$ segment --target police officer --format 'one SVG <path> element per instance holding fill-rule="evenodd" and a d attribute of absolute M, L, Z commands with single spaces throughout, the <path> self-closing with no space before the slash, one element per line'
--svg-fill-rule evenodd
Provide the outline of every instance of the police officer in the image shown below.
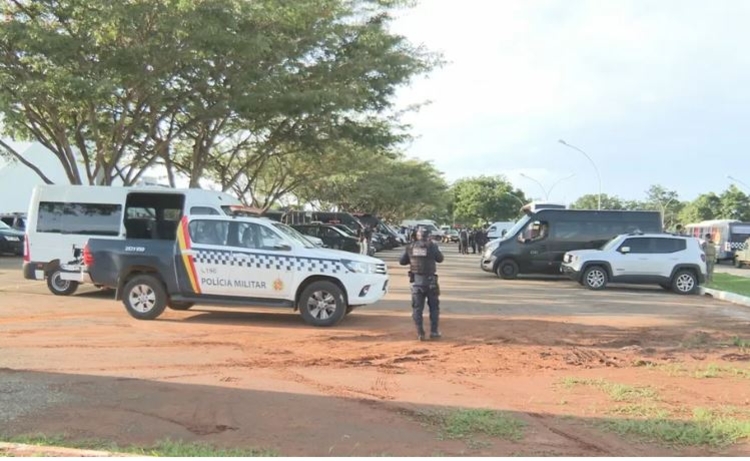
<path fill-rule="evenodd" d="M 425 333 L 423 325 L 423 315 L 424 305 L 426 299 L 429 307 L 431 328 L 430 339 L 437 339 L 441 337 L 439 329 L 439 292 L 438 277 L 436 273 L 436 263 L 443 263 L 444 257 L 437 245 L 430 240 L 428 230 L 420 227 L 417 231 L 418 240 L 406 248 L 400 259 L 400 266 L 410 265 L 409 273 L 412 297 L 412 317 L 417 329 L 419 341 L 425 340 Z"/>
<path fill-rule="evenodd" d="M 712 235 L 709 233 L 705 235 L 705 241 L 703 249 L 706 257 L 707 275 L 707 282 L 711 282 L 713 279 L 714 266 L 716 261 L 717 254 L 717 250 L 715 245 L 712 239 Z"/>

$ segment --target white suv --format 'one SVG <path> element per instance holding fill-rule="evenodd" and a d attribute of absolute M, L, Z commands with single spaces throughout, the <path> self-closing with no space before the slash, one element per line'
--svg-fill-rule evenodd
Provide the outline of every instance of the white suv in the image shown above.
<path fill-rule="evenodd" d="M 697 292 L 699 285 L 706 281 L 706 258 L 697 238 L 663 234 L 625 234 L 615 237 L 599 250 L 580 250 L 567 252 L 564 256 L 561 271 L 588 288 L 594 290 L 602 290 L 609 283 L 657 284 L 666 289 L 671 289 L 680 294 L 691 294 Z"/>

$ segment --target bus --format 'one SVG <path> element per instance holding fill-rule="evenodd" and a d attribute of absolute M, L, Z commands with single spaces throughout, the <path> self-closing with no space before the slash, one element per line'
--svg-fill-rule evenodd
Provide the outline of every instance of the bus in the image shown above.
<path fill-rule="evenodd" d="M 722 261 L 729 260 L 733 260 L 735 251 L 744 247 L 745 242 L 750 236 L 750 222 L 742 222 L 738 220 L 731 220 L 723 219 L 721 220 L 708 220 L 697 223 L 688 224 L 685 227 L 687 234 L 698 238 L 703 241 L 706 234 L 711 234 L 712 238 L 712 242 L 717 248 L 717 260 Z"/>

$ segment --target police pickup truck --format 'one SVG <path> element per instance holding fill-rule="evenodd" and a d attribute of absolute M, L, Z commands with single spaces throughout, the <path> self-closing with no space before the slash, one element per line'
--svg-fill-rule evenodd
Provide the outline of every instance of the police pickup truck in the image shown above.
<path fill-rule="evenodd" d="M 332 326 L 339 322 L 356 307 L 376 303 L 386 294 L 389 280 L 385 263 L 372 257 L 340 251 L 317 248 L 295 230 L 281 223 L 262 218 L 221 216 L 185 216 L 175 223 L 174 238 L 169 240 L 139 239 L 118 240 L 90 238 L 83 250 L 81 280 L 116 289 L 116 299 L 121 300 L 131 317 L 143 320 L 156 319 L 168 307 L 175 310 L 186 310 L 196 304 L 231 306 L 291 307 L 299 311 L 305 322 L 314 326 Z"/>

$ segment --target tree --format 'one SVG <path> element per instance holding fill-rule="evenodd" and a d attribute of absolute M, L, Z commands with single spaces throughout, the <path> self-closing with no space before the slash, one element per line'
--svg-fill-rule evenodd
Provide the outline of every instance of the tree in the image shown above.
<path fill-rule="evenodd" d="M 686 224 L 695 223 L 707 220 L 717 219 L 721 215 L 722 201 L 715 193 L 711 192 L 712 193 L 702 194 L 693 201 L 688 203 L 680 212 L 679 217 L 681 223 Z"/>
<path fill-rule="evenodd" d="M 396 221 L 409 218 L 439 215 L 446 202 L 446 194 L 447 186 L 440 172 L 429 162 L 407 159 L 382 152 L 362 152 L 356 157 L 360 162 L 339 164 L 334 174 L 319 180 L 311 181 L 300 188 L 298 195 L 302 201 L 315 202 L 319 208 L 334 208 L 345 211 L 371 213 L 392 221 Z"/>
<path fill-rule="evenodd" d="M 599 194 L 588 194 L 582 196 L 569 206 L 572 209 L 576 209 L 597 210 Z M 627 209 L 620 197 L 603 194 L 601 196 L 601 210 L 622 210 Z"/>
<path fill-rule="evenodd" d="M 151 166 L 164 165 L 173 184 L 175 172 L 187 175 L 193 188 L 207 174 L 218 178 L 227 191 L 249 170 L 249 180 L 270 156 L 285 154 L 291 146 L 305 148 L 310 156 L 323 151 L 326 143 L 346 139 L 363 143 L 390 143 L 399 136 L 372 136 L 383 126 L 393 127 L 398 114 L 391 113 L 396 89 L 439 63 L 436 58 L 388 31 L 392 10 L 404 2 L 361 0 L 285 0 L 137 1 L 91 0 L 14 0 L 3 5 L 4 22 L 0 32 L 0 108 L 6 133 L 18 139 L 38 140 L 55 154 L 72 184 L 91 183 L 111 184 L 116 177 L 131 185 Z"/>
<path fill-rule="evenodd" d="M 470 225 L 483 224 L 489 222 L 514 220 L 520 216 L 520 208 L 528 201 L 521 189 L 516 189 L 502 176 L 480 176 L 458 180 L 451 188 L 453 215 L 455 222 Z"/>
<path fill-rule="evenodd" d="M 734 185 L 732 185 L 720 195 L 720 215 L 722 219 L 734 219 L 742 221 L 750 221 L 750 198 L 738 188 Z"/>
<path fill-rule="evenodd" d="M 685 205 L 679 200 L 679 196 L 676 191 L 668 190 L 659 185 L 652 185 L 646 193 L 647 198 L 645 204 L 647 208 L 659 211 L 663 217 L 665 228 L 671 228 L 678 219 L 678 215 Z"/>

